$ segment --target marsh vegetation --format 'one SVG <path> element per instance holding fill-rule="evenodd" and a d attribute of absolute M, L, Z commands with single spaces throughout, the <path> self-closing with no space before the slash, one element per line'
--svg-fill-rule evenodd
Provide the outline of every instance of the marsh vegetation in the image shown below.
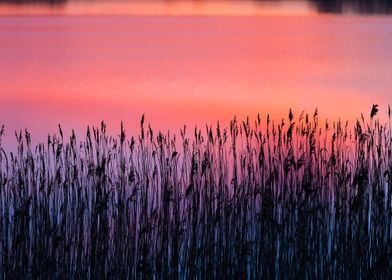
<path fill-rule="evenodd" d="M 108 136 L 104 122 L 99 128 L 89 128 L 84 139 L 78 141 L 75 132 L 66 140 L 60 127 L 58 135 L 49 136 L 46 143 L 32 147 L 29 132 L 16 133 L 17 151 L 11 154 L 0 147 L 0 279 L 30 278 L 55 279 L 105 278 L 176 279 L 194 278 L 249 279 L 299 278 L 304 279 L 335 278 L 382 278 L 391 275 L 392 233 L 391 221 L 392 145 L 391 114 L 385 124 L 377 120 L 377 106 L 373 105 L 370 115 L 361 116 L 352 128 L 347 122 L 319 122 L 317 110 L 310 115 L 303 113 L 295 117 L 290 109 L 287 119 L 276 122 L 268 117 L 241 121 L 233 119 L 227 129 L 218 125 L 190 131 L 185 127 L 176 135 L 169 132 L 154 132 L 142 117 L 140 133 L 136 136 L 128 136 L 122 127 L 117 137 Z"/>

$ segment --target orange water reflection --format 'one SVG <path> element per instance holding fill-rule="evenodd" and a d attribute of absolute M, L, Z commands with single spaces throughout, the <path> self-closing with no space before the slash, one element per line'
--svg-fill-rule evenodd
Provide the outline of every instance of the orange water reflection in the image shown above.
<path fill-rule="evenodd" d="M 235 114 L 241 117 L 269 112 L 278 118 L 287 114 L 289 106 L 297 112 L 304 110 L 312 111 L 317 106 L 322 117 L 352 119 L 362 112 L 368 112 L 372 103 L 386 104 L 391 100 L 392 82 L 390 75 L 392 68 L 392 19 L 379 17 L 294 16 L 232 17 L 169 17 L 165 16 L 95 17 L 0 17 L 0 62 L 0 122 L 6 124 L 8 140 L 12 138 L 13 130 L 29 127 L 38 141 L 43 141 L 47 133 L 55 131 L 58 123 L 64 124 L 66 130 L 73 128 L 83 132 L 87 124 L 97 124 L 104 119 L 116 133 L 122 119 L 128 128 L 134 131 L 142 114 L 158 129 L 177 129 L 185 123 L 189 125 L 221 122 L 226 123 Z"/>
<path fill-rule="evenodd" d="M 60 0 L 51 4 L 39 2 L 35 4 L 27 4 L 23 5 L 17 4 L 7 3 L 0 5 L 0 15 L 102 15 L 170 15 L 174 16 L 183 15 L 216 15 L 244 16 L 247 15 L 270 15 L 315 14 L 314 7 L 309 1 L 284 1 L 222 0 L 171 1 L 157 0 L 134 0 L 130 1 L 122 0 L 94 0 L 90 1 L 78 0 Z"/>

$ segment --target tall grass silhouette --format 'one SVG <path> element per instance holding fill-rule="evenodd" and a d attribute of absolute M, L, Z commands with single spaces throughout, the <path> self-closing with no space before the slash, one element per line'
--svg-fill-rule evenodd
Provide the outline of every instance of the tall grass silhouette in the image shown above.
<path fill-rule="evenodd" d="M 305 279 L 328 278 L 383 278 L 391 275 L 392 234 L 391 205 L 392 161 L 391 110 L 385 125 L 377 119 L 378 106 L 374 104 L 369 116 L 361 116 L 353 128 L 342 121 L 319 123 L 317 110 L 311 115 L 303 113 L 296 118 L 290 110 L 288 119 L 276 122 L 269 118 L 240 121 L 233 119 L 227 128 L 207 126 L 203 131 L 196 128 L 192 134 L 185 127 L 176 135 L 153 131 L 142 118 L 139 136 L 127 137 L 122 125 L 118 137 L 108 136 L 104 122 L 100 128 L 88 128 L 84 141 L 77 141 L 75 133 L 65 140 L 60 126 L 58 135 L 48 137 L 47 143 L 32 147 L 29 132 L 16 134 L 17 150 L 14 154 L 0 147 L 0 279 L 24 278 L 57 279 L 103 278 L 172 279 L 196 278 L 249 279 L 293 278 Z"/>

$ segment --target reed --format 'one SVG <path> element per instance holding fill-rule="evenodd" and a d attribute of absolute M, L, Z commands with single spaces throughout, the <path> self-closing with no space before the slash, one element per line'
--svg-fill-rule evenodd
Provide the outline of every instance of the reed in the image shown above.
<path fill-rule="evenodd" d="M 82 278 L 127 279 L 176 279 L 195 278 L 250 279 L 297 278 L 304 279 L 335 278 L 383 278 L 392 275 L 392 211 L 391 207 L 392 161 L 391 112 L 385 125 L 377 119 L 378 107 L 374 105 L 368 118 L 362 116 L 352 128 L 342 121 L 319 123 L 317 110 L 311 115 L 303 113 L 296 118 L 290 109 L 288 119 L 277 122 L 269 118 L 239 121 L 234 118 L 226 129 L 218 125 L 189 133 L 186 126 L 176 135 L 166 132 L 155 133 L 142 117 L 139 135 L 128 137 L 122 126 L 118 137 L 108 136 L 104 122 L 99 128 L 88 128 L 84 139 L 78 141 L 74 132 L 69 139 L 64 139 L 60 126 L 58 135 L 48 137 L 47 143 L 32 147 L 29 131 L 16 133 L 17 152 L 7 152 L 0 146 L 0 279 L 78 279 Z"/>

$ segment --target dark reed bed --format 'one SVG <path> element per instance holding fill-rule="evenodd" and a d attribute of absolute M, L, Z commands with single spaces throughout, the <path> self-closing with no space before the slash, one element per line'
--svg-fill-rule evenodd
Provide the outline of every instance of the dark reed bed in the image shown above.
<path fill-rule="evenodd" d="M 317 114 L 295 116 L 290 112 L 287 120 L 276 122 L 261 119 L 240 121 L 232 120 L 227 130 L 218 126 L 187 133 L 183 128 L 178 135 L 155 133 L 141 121 L 141 131 L 136 138 L 127 136 L 122 126 L 119 137 L 109 137 L 104 124 L 99 128 L 88 129 L 84 140 L 79 142 L 74 134 L 65 140 L 60 127 L 58 136 L 48 137 L 47 143 L 32 147 L 29 132 L 17 133 L 17 153 L 0 151 L 0 279 L 7 279 L 186 279 L 281 279 L 328 279 L 385 279 L 392 274 L 392 191 L 392 162 L 391 111 L 385 125 L 377 119 L 377 105 L 373 105 L 370 116 L 360 118 L 352 128 L 344 122 L 319 123 Z"/>

